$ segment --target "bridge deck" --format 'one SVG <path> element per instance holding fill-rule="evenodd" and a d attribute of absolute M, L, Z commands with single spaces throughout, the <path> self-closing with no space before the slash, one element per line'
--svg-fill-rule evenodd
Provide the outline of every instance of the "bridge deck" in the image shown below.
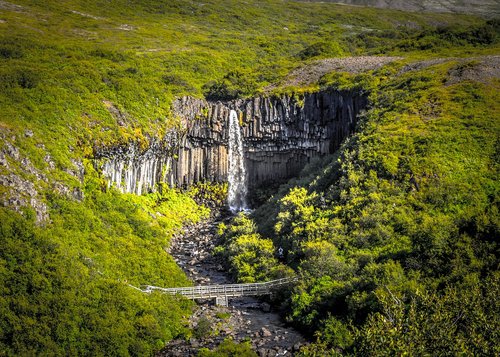
<path fill-rule="evenodd" d="M 153 291 L 157 291 L 174 295 L 178 294 L 191 299 L 201 299 L 222 298 L 248 296 L 254 296 L 271 294 L 274 288 L 290 283 L 293 280 L 288 278 L 284 278 L 261 283 L 239 284 L 212 285 L 188 287 L 168 288 L 163 288 L 149 285 L 145 286 L 141 289 L 144 292 L 149 293 Z"/>

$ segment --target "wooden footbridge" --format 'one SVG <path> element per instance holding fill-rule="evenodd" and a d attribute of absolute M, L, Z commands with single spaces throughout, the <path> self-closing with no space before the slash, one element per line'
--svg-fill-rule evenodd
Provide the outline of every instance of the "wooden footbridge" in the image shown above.
<path fill-rule="evenodd" d="M 141 292 L 150 293 L 154 291 L 175 295 L 180 295 L 194 300 L 197 299 L 215 299 L 217 305 L 227 306 L 228 302 L 228 298 L 233 297 L 269 295 L 278 288 L 290 283 L 296 279 L 285 278 L 260 283 L 238 284 L 212 285 L 188 287 L 164 288 L 149 285 L 141 286 Z"/>

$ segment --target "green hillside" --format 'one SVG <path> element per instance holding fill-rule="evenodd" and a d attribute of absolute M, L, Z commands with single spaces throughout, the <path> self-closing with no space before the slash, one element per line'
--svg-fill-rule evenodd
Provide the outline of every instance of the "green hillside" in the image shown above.
<path fill-rule="evenodd" d="M 179 124 L 169 109 L 174 98 L 186 95 L 200 97 L 223 93 L 227 97 L 248 97 L 266 92 L 272 83 L 275 93 L 357 86 L 370 93 L 371 104 L 356 133 L 335 155 L 306 170 L 307 174 L 291 182 L 253 214 L 259 231 L 246 240 L 272 255 L 258 261 L 264 266 L 277 263 L 271 253 L 277 244 L 287 248 L 286 264 L 301 275 L 301 282 L 288 296 L 284 307 L 295 325 L 317 332 L 318 343 L 303 353 L 323 355 L 329 349 L 339 352 L 402 351 L 407 345 L 438 352 L 451 345 L 470 353 L 498 354 L 498 321 L 498 182 L 499 135 L 498 78 L 487 74 L 492 65 L 481 56 L 499 54 L 499 22 L 463 15 L 415 13 L 292 1 L 203 1 L 30 1 L 0 1 L 0 355 L 150 355 L 176 336 L 189 336 L 185 322 L 192 305 L 184 300 L 154 294 L 145 295 L 132 288 L 144 284 L 179 287 L 190 283 L 164 249 L 173 235 L 184 226 L 207 216 L 208 210 L 193 201 L 194 193 L 163 187 L 160 193 L 135 196 L 108 189 L 101 175 L 95 169 L 93 159 L 96 149 L 132 142 L 144 147 Z M 402 56 L 399 61 L 380 70 L 356 75 L 332 72 L 307 88 L 285 87 L 288 72 L 318 59 L 366 55 Z M 233 226 L 228 242 L 238 253 L 236 238 L 250 231 Z M 233 271 L 246 279 L 265 278 L 243 269 L 253 263 L 233 267 Z M 413 64 L 422 60 L 454 57 L 425 66 Z M 275 274 L 289 274 L 289 269 L 281 265 L 268 270 Z M 431 343 L 436 329 L 448 335 L 436 337 L 436 350 Z M 394 319 L 387 323 L 387 310 Z"/>
<path fill-rule="evenodd" d="M 316 337 L 318 342 L 303 353 L 307 355 L 323 355 L 339 353 L 368 355 L 433 354 L 498 354 L 499 308 L 499 205 L 498 161 L 500 124 L 499 120 L 498 79 L 484 78 L 479 82 L 452 78 L 459 71 L 479 65 L 474 61 L 460 63 L 450 61 L 407 71 L 397 64 L 376 73 L 370 79 L 362 78 L 363 85 L 372 89 L 370 99 L 372 104 L 360 124 L 358 133 L 348 140 L 337 153 L 305 168 L 302 175 L 280 188 L 280 192 L 253 213 L 254 224 L 249 218 L 239 217 L 225 236 L 229 254 L 228 259 L 235 275 L 242 281 L 254 277 L 253 269 L 262 273 L 257 278 L 266 279 L 284 274 L 286 268 L 276 268 L 277 261 L 265 258 L 280 246 L 285 250 L 285 263 L 298 274 L 300 283 L 280 299 L 290 321 Z M 356 78 L 350 78 L 350 85 L 356 84 Z M 257 257 L 245 258 L 257 251 Z"/>

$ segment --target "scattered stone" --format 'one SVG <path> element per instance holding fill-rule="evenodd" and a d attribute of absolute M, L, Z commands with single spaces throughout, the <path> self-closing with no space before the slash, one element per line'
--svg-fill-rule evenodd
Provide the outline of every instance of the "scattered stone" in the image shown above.
<path fill-rule="evenodd" d="M 72 194 L 70 194 L 70 189 L 66 186 L 59 182 L 54 182 L 53 184 L 53 188 L 54 192 L 60 195 L 68 197 Z"/>
<path fill-rule="evenodd" d="M 19 149 L 13 145 L 8 142 L 6 142 L 5 145 L 5 150 L 6 154 L 10 156 L 13 159 L 17 161 L 19 161 L 20 157 Z"/>
<path fill-rule="evenodd" d="M 260 335 L 263 337 L 271 337 L 272 335 L 272 334 L 267 328 L 263 327 L 262 327 L 260 331 Z"/>
<path fill-rule="evenodd" d="M 30 137 L 30 138 L 34 136 L 34 134 L 32 130 L 27 129 L 26 131 L 25 129 L 25 134 L 24 132 L 25 137 Z"/>
<path fill-rule="evenodd" d="M 460 59 L 458 64 L 448 72 L 448 78 L 445 85 L 450 85 L 465 81 L 474 81 L 486 83 L 491 81 L 496 78 L 500 78 L 500 56 L 483 56 L 481 57 Z"/>
<path fill-rule="evenodd" d="M 44 160 L 48 165 L 50 169 L 55 169 L 55 164 L 50 154 L 47 154 L 44 158 Z"/>
<path fill-rule="evenodd" d="M 230 298 L 230 307 L 214 306 L 214 300 L 198 301 L 198 308 L 188 320 L 189 325 L 192 329 L 201 319 L 205 318 L 213 322 L 211 334 L 194 342 L 195 348 L 191 344 L 192 340 L 172 342 L 156 356 L 196 356 L 199 348 L 204 347 L 214 350 L 225 338 L 232 338 L 236 343 L 250 338 L 253 348 L 259 355 L 276 357 L 277 353 L 274 349 L 277 345 L 281 351 L 292 349 L 292 345 L 298 341 L 303 341 L 302 336 L 292 330 L 286 335 L 277 314 L 262 312 L 262 304 L 252 297 Z M 187 229 L 184 234 L 177 235 L 171 240 L 169 251 L 175 258 L 178 264 L 200 285 L 229 283 L 228 279 L 222 272 L 220 262 L 213 258 L 210 254 L 214 246 L 214 240 L 217 223 L 201 223 Z M 274 341 L 273 331 L 278 331 L 278 340 Z M 189 265 L 193 259 L 199 262 L 194 265 Z M 221 314 L 229 314 L 228 318 L 221 318 Z M 193 256 L 193 251 L 197 251 L 197 255 Z"/>
<path fill-rule="evenodd" d="M 270 354 L 270 350 L 265 348 L 262 348 L 258 350 L 257 353 L 259 356 L 260 357 L 265 357 L 272 356 L 272 351 Z"/>
<path fill-rule="evenodd" d="M 260 307 L 261 307 L 261 310 L 266 313 L 271 311 L 271 307 L 269 303 L 263 302 Z"/>
<path fill-rule="evenodd" d="M 66 172 L 77 178 L 82 183 L 83 183 L 85 170 L 83 164 L 81 160 L 74 159 L 70 159 L 71 163 L 75 166 L 72 168 L 66 168 L 65 171 Z"/>
<path fill-rule="evenodd" d="M 0 1 L 0 9 L 5 10 L 17 12 L 23 12 L 24 7 L 19 5 L 10 3 L 11 2 L 4 1 Z"/>
<path fill-rule="evenodd" d="M 0 165 L 3 166 L 7 167 L 7 168 L 9 167 L 8 162 L 6 158 L 4 153 L 2 152 L 0 152 Z"/>
<path fill-rule="evenodd" d="M 20 162 L 21 168 L 24 172 L 34 176 L 36 180 L 26 180 L 20 176 L 13 174 L 0 177 L 0 185 L 6 187 L 11 187 L 9 191 L 5 192 L 2 198 L 3 204 L 12 208 L 18 212 L 23 213 L 22 208 L 31 205 L 35 210 L 38 224 L 49 220 L 46 204 L 38 197 L 38 193 L 35 186 L 37 180 L 48 181 L 46 176 L 38 171 L 32 164 L 28 158 L 22 158 L 19 149 L 8 141 L 4 141 L 4 148 L 0 152 L 0 165 L 7 167 L 9 166 L 9 161 L 6 156 L 8 155 L 14 161 Z M 10 139 L 14 140 L 17 138 L 13 137 Z"/>
<path fill-rule="evenodd" d="M 131 31 L 136 29 L 135 27 L 127 24 L 123 24 L 119 26 L 118 29 L 126 31 Z"/>

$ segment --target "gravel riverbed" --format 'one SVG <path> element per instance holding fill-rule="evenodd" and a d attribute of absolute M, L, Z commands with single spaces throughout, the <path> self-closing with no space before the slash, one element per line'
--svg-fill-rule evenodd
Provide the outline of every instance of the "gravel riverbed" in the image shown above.
<path fill-rule="evenodd" d="M 226 338 L 231 338 L 235 341 L 249 340 L 253 348 L 260 357 L 277 356 L 292 356 L 305 342 L 304 337 L 294 329 L 286 325 L 272 306 L 255 298 L 249 297 L 229 299 L 228 307 L 216 306 L 213 301 L 198 301 L 197 311 L 189 318 L 189 323 L 195 332 L 190 340 L 172 340 L 157 356 L 196 356 L 198 350 L 203 347 L 214 348 Z M 172 240 L 169 252 L 192 280 L 195 285 L 208 285 L 233 283 L 224 270 L 222 265 L 212 254 L 217 239 L 216 232 L 217 226 L 224 218 L 216 217 L 187 228 L 183 234 L 176 237 Z M 205 326 L 211 327 L 204 334 L 198 333 Z"/>

